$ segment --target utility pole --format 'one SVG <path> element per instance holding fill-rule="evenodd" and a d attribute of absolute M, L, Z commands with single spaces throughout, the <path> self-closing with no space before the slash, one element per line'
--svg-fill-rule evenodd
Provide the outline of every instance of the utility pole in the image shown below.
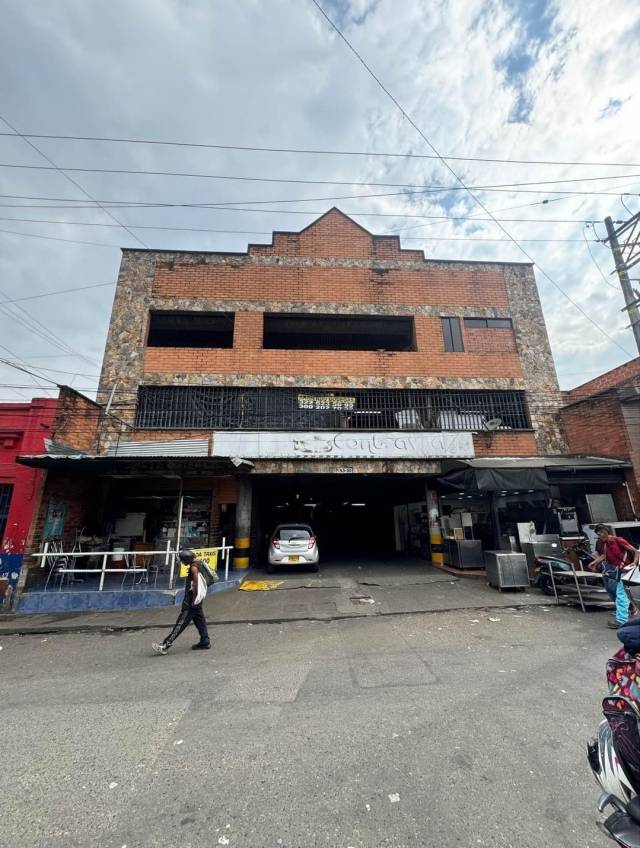
<path fill-rule="evenodd" d="M 640 259 L 640 253 L 638 249 L 637 233 L 640 223 L 640 212 L 631 218 L 616 229 L 611 218 L 607 217 L 604 221 L 608 236 L 606 240 L 609 244 L 615 260 L 615 266 L 624 296 L 626 305 L 625 310 L 629 313 L 631 326 L 639 353 L 640 353 L 640 312 L 638 308 L 640 304 L 640 296 L 632 287 L 628 272 Z M 626 239 L 622 246 L 619 241 L 619 235 L 625 235 Z"/>

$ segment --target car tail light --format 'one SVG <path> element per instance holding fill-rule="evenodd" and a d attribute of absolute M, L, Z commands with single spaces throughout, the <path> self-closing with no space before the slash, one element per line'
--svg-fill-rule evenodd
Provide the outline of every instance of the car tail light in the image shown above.
<path fill-rule="evenodd" d="M 280 549 L 280 539 L 278 538 L 273 538 L 272 541 L 274 548 L 279 549 Z"/>
<path fill-rule="evenodd" d="M 309 539 L 308 545 L 308 549 L 312 549 L 316 542 L 316 538 L 312 536 Z"/>

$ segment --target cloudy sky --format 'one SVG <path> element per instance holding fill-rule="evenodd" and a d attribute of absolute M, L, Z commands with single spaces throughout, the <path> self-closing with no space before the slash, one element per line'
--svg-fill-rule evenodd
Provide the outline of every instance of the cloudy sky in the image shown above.
<path fill-rule="evenodd" d="M 465 191 L 453 190 L 455 179 L 417 132 L 328 25 L 309 0 L 0 0 L 0 116 L 0 346 L 0 356 L 87 391 L 96 386 L 122 246 L 196 250 L 245 250 L 248 242 L 268 241 L 272 229 L 300 229 L 332 205 L 337 205 L 375 233 L 400 232 L 405 247 L 422 248 L 429 259 L 528 260 Z M 632 57 L 640 36 L 640 7 L 637 0 L 615 0 L 614 11 L 598 0 L 322 0 L 322 5 L 435 148 L 467 185 L 489 187 L 474 192 L 537 263 L 537 279 L 562 386 L 571 387 L 633 357 L 634 347 L 606 246 L 584 242 L 604 235 L 604 227 L 583 222 L 623 218 L 640 207 L 640 156 L 637 152 L 638 68 Z M 251 151 L 205 147 L 32 138 L 33 149 L 21 134 L 123 138 L 227 146 L 397 154 L 393 156 Z M 47 382 L 0 365 L 1 398 L 28 398 Z M 591 322 L 560 292 L 560 287 L 590 316 Z M 532 164 L 531 160 L 589 164 Z M 76 288 L 77 293 L 34 296 Z M 489 163 L 475 159 L 527 160 Z"/>

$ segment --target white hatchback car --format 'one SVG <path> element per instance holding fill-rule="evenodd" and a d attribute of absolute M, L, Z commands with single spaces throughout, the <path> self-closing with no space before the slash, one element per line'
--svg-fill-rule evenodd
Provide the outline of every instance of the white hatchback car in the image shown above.
<path fill-rule="evenodd" d="M 318 571 L 319 555 L 316 537 L 309 525 L 293 523 L 278 525 L 271 536 L 268 553 L 267 570 L 270 574 L 278 566 L 295 565 L 316 572 Z"/>

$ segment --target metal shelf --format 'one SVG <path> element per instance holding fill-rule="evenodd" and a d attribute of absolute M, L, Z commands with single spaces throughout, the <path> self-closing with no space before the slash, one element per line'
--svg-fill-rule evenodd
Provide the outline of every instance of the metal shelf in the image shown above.
<path fill-rule="evenodd" d="M 586 606 L 612 609 L 614 605 L 604 587 L 579 582 L 595 576 L 595 572 L 576 570 L 571 563 L 571 575 L 574 580 L 573 584 L 562 583 L 558 585 L 555 579 L 567 577 L 567 571 L 559 571 L 549 570 L 552 585 L 557 605 L 561 600 L 577 600 L 583 612 L 586 612 Z"/>

